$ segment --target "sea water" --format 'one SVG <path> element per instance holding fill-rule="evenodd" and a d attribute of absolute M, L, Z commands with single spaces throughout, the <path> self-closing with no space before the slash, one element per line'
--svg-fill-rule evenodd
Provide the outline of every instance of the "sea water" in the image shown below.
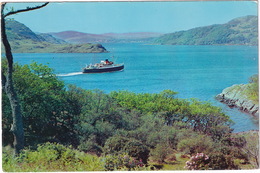
<path fill-rule="evenodd" d="M 22 64 L 30 64 L 32 60 L 39 63 L 48 64 L 63 81 L 67 84 L 72 84 L 85 89 L 98 89 L 102 90 L 106 93 L 113 91 L 126 90 L 138 93 L 158 93 L 166 89 L 169 89 L 178 92 L 177 97 L 182 98 L 196 98 L 202 101 L 208 101 L 217 106 L 221 107 L 226 114 L 230 116 L 235 123 L 232 127 L 237 132 L 258 129 L 258 120 L 252 116 L 233 108 L 233 109 L 215 100 L 215 96 L 223 91 L 222 90 L 235 84 L 247 83 L 250 76 L 258 73 L 258 50 L 256 46 L 188 46 L 162 45 L 151 45 L 128 43 L 123 44 L 103 44 L 110 53 L 91 53 L 87 54 L 81 53 L 71 53 L 67 54 L 59 53 L 48 53 L 14 54 L 14 60 Z M 84 74 L 80 71 L 88 64 L 93 64 L 105 59 L 115 61 L 115 63 L 124 63 L 126 68 L 122 71 L 109 73 L 91 74 Z"/>

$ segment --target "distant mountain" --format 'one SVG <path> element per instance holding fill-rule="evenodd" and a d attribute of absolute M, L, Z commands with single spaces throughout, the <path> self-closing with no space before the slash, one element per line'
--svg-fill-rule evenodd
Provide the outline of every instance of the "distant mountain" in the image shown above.
<path fill-rule="evenodd" d="M 146 42 L 154 38 L 162 35 L 161 33 L 146 32 L 126 33 L 113 33 L 97 34 L 93 34 L 80 32 L 74 31 L 65 31 L 61 32 L 53 33 L 48 33 L 57 38 L 62 39 L 68 42 L 73 43 L 83 43 L 96 42 L 100 43 L 117 42 Z"/>
<path fill-rule="evenodd" d="M 108 42 L 106 41 L 111 39 L 111 38 L 106 36 L 95 34 L 84 33 L 75 31 L 62 31 L 64 32 L 52 33 L 48 33 L 55 37 L 61 39 L 62 39 L 68 42 L 73 43 L 82 43 L 99 42 Z"/>
<path fill-rule="evenodd" d="M 130 33 L 107 33 L 102 35 L 107 36 L 114 38 L 115 39 L 131 39 L 135 40 L 140 39 L 145 39 L 149 38 L 158 37 L 162 35 L 162 33 L 150 32 L 134 32 Z"/>
<path fill-rule="evenodd" d="M 181 31 L 163 35 L 163 36 L 159 37 L 152 42 L 158 44 L 181 45 L 258 45 L 258 20 L 257 16 L 246 16 L 244 17 L 236 18 L 225 24 L 218 24 L 202 27 L 192 29 L 185 31 Z"/>
<path fill-rule="evenodd" d="M 44 41 L 55 44 L 64 44 L 68 43 L 64 40 L 53 37 L 51 34 L 41 33 L 40 33 L 37 35 L 45 39 L 44 40 Z"/>
<path fill-rule="evenodd" d="M 70 44 L 65 41 L 61 39 L 56 38 L 49 34 L 37 34 L 35 33 L 29 28 L 23 24 L 17 21 L 13 20 L 7 20 L 6 23 L 6 30 L 7 36 L 12 48 L 12 52 L 15 53 L 96 53 L 107 52 L 105 48 L 102 45 L 98 44 Z M 2 51 L 4 51 L 3 46 L 2 47 Z"/>

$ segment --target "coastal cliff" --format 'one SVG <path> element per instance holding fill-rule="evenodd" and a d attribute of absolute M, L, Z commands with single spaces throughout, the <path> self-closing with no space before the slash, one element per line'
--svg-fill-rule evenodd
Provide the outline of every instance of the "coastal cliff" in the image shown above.
<path fill-rule="evenodd" d="M 234 85 L 223 90 L 222 93 L 218 94 L 216 97 L 217 100 L 226 104 L 230 107 L 236 107 L 240 109 L 240 110 L 250 114 L 254 116 L 258 116 L 259 114 L 259 104 L 255 101 L 254 101 L 247 96 L 247 92 L 251 86 L 250 84 L 240 84 L 238 85 Z"/>

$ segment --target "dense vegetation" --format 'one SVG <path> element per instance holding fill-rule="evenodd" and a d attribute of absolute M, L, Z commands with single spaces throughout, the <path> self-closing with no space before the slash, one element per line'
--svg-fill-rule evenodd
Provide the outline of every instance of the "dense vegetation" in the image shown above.
<path fill-rule="evenodd" d="M 256 73 L 256 75 L 251 76 L 249 80 L 248 89 L 246 92 L 246 95 L 257 104 L 259 103 L 259 77 Z"/>
<path fill-rule="evenodd" d="M 137 94 L 127 91 L 115 91 L 107 94 L 99 90 L 85 90 L 72 85 L 67 86 L 53 74 L 53 70 L 45 65 L 34 63 L 22 66 L 15 63 L 14 80 L 22 107 L 26 144 L 26 149 L 15 159 L 10 156 L 13 137 L 9 130 L 11 125 L 11 114 L 9 102 L 3 91 L 2 100 L 3 158 L 3 171 L 76 171 L 131 170 L 178 169 L 226 169 L 257 168 L 258 155 L 249 155 L 248 151 L 255 153 L 258 144 L 256 140 L 258 133 L 253 133 L 254 138 L 246 138 L 245 134 L 233 134 L 230 126 L 232 122 L 220 109 L 207 102 L 202 102 L 194 99 L 186 100 L 175 98 L 176 92 L 167 90 L 155 94 L 141 93 Z M 208 157 L 203 167 L 196 166 L 199 162 L 191 166 L 187 165 L 186 161 L 194 159 L 197 153 L 204 153 L 203 158 Z M 2 61 L 2 70 L 6 70 L 6 62 Z"/>
<path fill-rule="evenodd" d="M 84 43 L 86 44 L 69 44 L 64 41 L 65 40 L 58 39 L 49 34 L 37 34 L 32 31 L 26 26 L 14 20 L 10 19 L 6 21 L 6 32 L 13 51 L 13 53 L 94 53 L 107 52 L 105 48 L 102 45 L 98 44 Z"/>
<path fill-rule="evenodd" d="M 217 24 L 209 26 L 195 28 L 185 31 L 181 31 L 164 35 L 156 39 L 155 39 L 154 43 L 159 44 L 183 45 L 258 45 L 258 21 L 257 16 L 246 16 L 244 17 L 236 18 L 225 24 Z"/>

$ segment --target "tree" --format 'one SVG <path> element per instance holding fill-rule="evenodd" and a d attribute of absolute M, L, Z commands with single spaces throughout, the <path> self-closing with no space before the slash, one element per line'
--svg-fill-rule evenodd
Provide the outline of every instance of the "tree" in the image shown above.
<path fill-rule="evenodd" d="M 259 168 L 259 133 L 256 131 L 250 131 L 246 136 L 245 134 L 246 144 L 242 149 L 242 150 L 248 157 L 252 165 L 254 165 L 254 168 Z"/>
<path fill-rule="evenodd" d="M 6 3 L 2 3 L 1 10 L 1 35 L 3 46 L 4 44 L 6 58 L 8 63 L 7 67 L 7 71 L 5 75 L 2 71 L 2 84 L 9 99 L 12 111 L 12 115 L 13 121 L 12 125 L 11 130 L 14 136 L 14 140 L 13 144 L 15 149 L 15 154 L 17 155 L 24 146 L 24 134 L 22 116 L 20 102 L 16 93 L 13 83 L 13 57 L 10 45 L 6 35 L 5 18 L 11 15 L 13 15 L 19 13 L 38 9 L 43 7 L 47 5 L 49 3 L 47 2 L 43 4 L 38 6 L 32 7 L 27 7 L 26 9 L 14 10 L 11 11 L 4 14 L 4 10 L 6 5 Z"/>

